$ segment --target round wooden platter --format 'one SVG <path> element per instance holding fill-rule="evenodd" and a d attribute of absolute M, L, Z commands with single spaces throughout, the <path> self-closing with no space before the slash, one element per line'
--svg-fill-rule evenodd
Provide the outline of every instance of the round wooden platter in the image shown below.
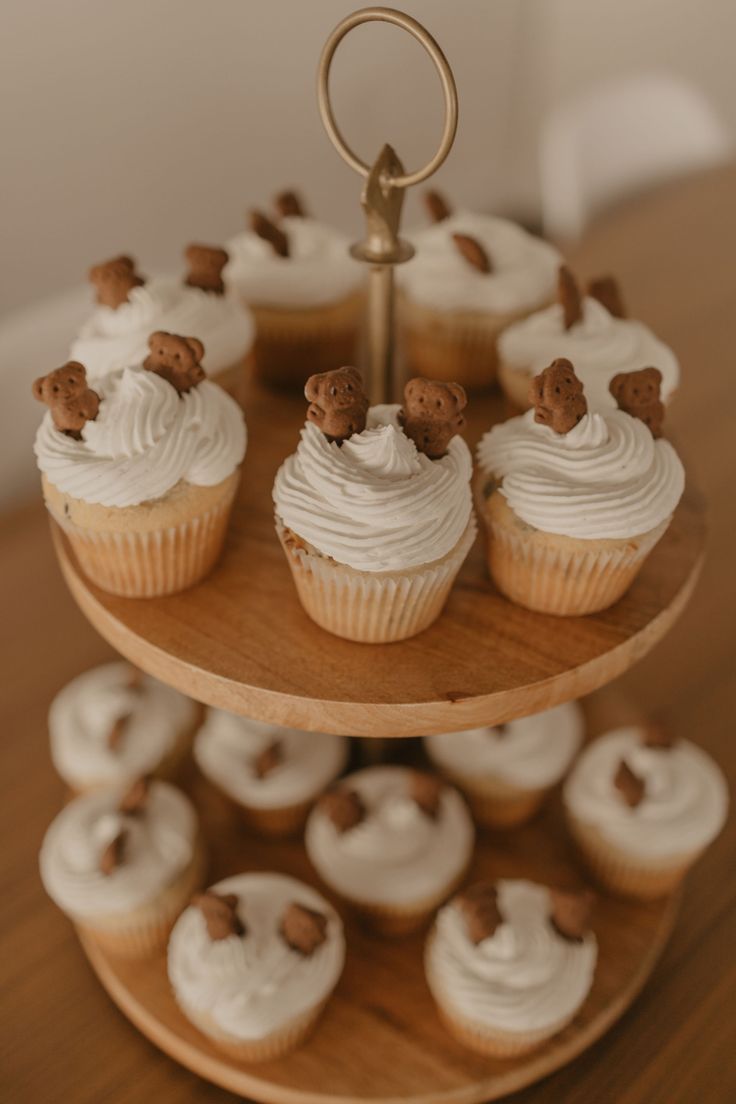
<path fill-rule="evenodd" d="M 483 1059 L 454 1042 L 441 1024 L 424 979 L 422 961 L 424 933 L 399 940 L 379 940 L 365 932 L 357 922 L 346 916 L 348 955 L 344 974 L 314 1033 L 301 1048 L 273 1063 L 247 1066 L 223 1055 L 185 1019 L 172 998 L 166 975 L 164 956 L 137 964 L 110 957 L 87 938 L 82 945 L 102 984 L 127 1018 L 159 1048 L 201 1077 L 253 1100 L 276 1104 L 468 1104 L 497 1099 L 533 1083 L 574 1059 L 599 1039 L 629 1007 L 645 983 L 668 939 L 677 911 L 676 897 L 646 905 L 598 896 L 593 924 L 599 944 L 599 958 L 593 988 L 578 1016 L 568 1028 L 528 1058 L 499 1061 Z M 565 832 L 558 797 L 530 824 L 511 833 L 480 833 L 469 878 L 528 877 L 544 883 L 573 887 L 584 879 Z M 230 810 L 199 777 L 192 777 L 187 784 L 200 809 L 211 854 L 210 881 L 247 869 L 277 869 L 318 885 L 300 841 L 266 842 L 246 833 Z M 630 717 L 608 692 L 586 703 L 591 733 Z M 410 743 L 391 745 L 402 759 L 416 759 L 417 749 Z"/>
<path fill-rule="evenodd" d="M 62 570 L 74 597 L 93 625 L 120 653 L 146 671 L 203 702 L 260 719 L 304 729 L 367 736 L 407 736 L 459 730 L 508 720 L 590 692 L 622 674 L 666 634 L 692 593 L 702 558 L 705 540 L 704 509 L 697 496 L 689 493 L 628 594 L 610 610 L 583 618 L 560 619 L 527 611 L 504 600 L 488 581 L 480 538 L 465 563 L 442 616 L 430 629 L 409 641 L 388 645 L 362 645 L 342 640 L 317 627 L 302 610 L 273 526 L 271 488 L 279 463 L 296 447 L 306 408 L 302 398 L 270 393 L 251 383 L 243 396 L 250 437 L 240 493 L 222 560 L 208 579 L 185 593 L 161 599 L 133 600 L 112 597 L 90 584 L 81 572 L 60 529 L 52 527 Z M 472 447 L 489 426 L 504 417 L 501 398 L 495 396 L 471 400 L 467 439 Z"/>

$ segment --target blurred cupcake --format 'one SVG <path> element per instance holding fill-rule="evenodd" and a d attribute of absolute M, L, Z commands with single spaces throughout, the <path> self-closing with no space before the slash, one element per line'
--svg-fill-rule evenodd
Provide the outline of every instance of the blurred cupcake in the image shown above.
<path fill-rule="evenodd" d="M 697 746 L 685 740 L 672 741 L 658 726 L 620 728 L 594 741 L 582 754 L 564 786 L 564 801 L 570 830 L 588 866 L 603 886 L 616 893 L 640 899 L 656 898 L 674 890 L 703 850 L 716 838 L 726 819 L 729 797 L 724 776 L 715 762 Z"/>
<path fill-rule="evenodd" d="M 204 724 L 197 734 L 194 746 L 194 756 L 201 772 L 236 808 L 247 825 L 267 835 L 287 835 L 299 831 L 303 826 L 312 803 L 346 766 L 348 753 L 346 737 L 313 732 L 304 732 L 260 722 L 216 709 L 210 709 Z"/>
<path fill-rule="evenodd" d="M 431 192 L 425 197 L 434 225 L 411 236 L 416 253 L 414 258 L 396 269 L 400 291 L 399 314 L 408 373 L 456 382 L 474 389 L 489 387 L 496 379 L 498 337 L 508 326 L 552 301 L 560 256 L 551 245 L 533 236 L 509 220 L 462 210 L 453 213 L 439 193 Z"/>
<path fill-rule="evenodd" d="M 93 390 L 88 387 L 85 368 L 73 361 L 34 382 L 34 396 L 50 406 L 36 436 L 35 448 L 47 508 L 68 539 L 81 568 L 92 582 L 108 592 L 129 597 L 153 597 L 181 591 L 199 581 L 212 569 L 221 552 L 246 446 L 246 432 L 241 409 L 223 390 L 205 379 L 200 363 L 202 347 L 197 339 L 156 332 L 149 340 L 150 353 L 142 366 L 124 368 L 97 381 Z"/>
<path fill-rule="evenodd" d="M 195 810 L 184 794 L 166 782 L 139 780 L 129 789 L 113 787 L 76 797 L 60 812 L 45 834 L 40 855 L 40 874 L 47 893 L 85 936 L 91 937 L 108 952 L 127 957 L 143 957 L 163 948 L 176 918 L 204 879 L 204 854 Z"/>
<path fill-rule="evenodd" d="M 361 642 L 384 643 L 412 637 L 429 626 L 440 615 L 455 577 L 474 540 L 475 526 L 469 482 L 472 464 L 467 445 L 457 433 L 463 425 L 464 391 L 456 385 L 414 379 L 406 385 L 404 406 L 382 405 L 369 408 L 357 370 L 344 368 L 310 378 L 304 391 L 310 403 L 298 450 L 279 468 L 274 487 L 276 526 L 304 609 L 315 622 L 336 635 Z"/>
<path fill-rule="evenodd" d="M 529 387 L 532 379 L 557 357 L 565 357 L 575 365 L 576 372 L 583 384 L 589 407 L 593 411 L 614 408 L 616 403 L 608 387 L 614 376 L 652 365 L 661 372 L 661 398 L 668 403 L 679 383 L 680 369 L 674 353 L 641 322 L 627 318 L 618 286 L 611 276 L 589 282 L 587 295 L 582 296 L 572 273 L 564 266 L 560 267 L 558 280 L 558 302 L 509 327 L 499 338 L 499 381 L 510 402 L 521 411 L 530 408 Z"/>
<path fill-rule="evenodd" d="M 78 793 L 109 786 L 130 784 L 140 776 L 154 774 L 164 778 L 173 774 L 188 751 L 201 712 L 197 703 L 123 662 L 113 662 L 84 672 L 65 686 L 53 700 L 49 714 L 49 728 L 52 760 L 57 771 L 71 789 Z"/>
<path fill-rule="evenodd" d="M 441 1016 L 451 1033 L 466 1047 L 491 1058 L 515 1058 L 530 1052 L 563 1029 L 575 1016 L 585 1001 L 593 982 L 597 958 L 597 942 L 589 927 L 590 895 L 552 889 L 524 880 L 503 880 L 496 883 L 480 883 L 461 894 L 440 911 L 427 943 L 425 959 L 426 977 Z"/>
<path fill-rule="evenodd" d="M 375 766 L 353 773 L 320 800 L 306 823 L 305 845 L 311 862 L 326 885 L 355 910 L 379 935 L 402 935 L 417 930 L 461 882 L 472 856 L 474 833 L 469 811 L 459 793 L 429 774 L 397 766 Z"/>
<path fill-rule="evenodd" d="M 529 609 L 559 615 L 580 615 L 606 609 L 624 594 L 667 527 L 684 490 L 684 468 L 671 445 L 659 437 L 664 409 L 659 399 L 656 369 L 618 375 L 612 382 L 621 409 L 589 413 L 582 387 L 569 360 L 558 359 L 532 382 L 533 410 L 490 429 L 478 446 L 478 506 L 486 526 L 488 566 L 495 585 L 509 599 Z"/>
<path fill-rule="evenodd" d="M 346 954 L 342 924 L 335 910 L 312 888 L 290 877 L 274 873 L 255 873 L 229 877 L 196 897 L 179 919 L 171 935 L 168 951 L 168 973 L 175 999 L 188 1019 L 223 1051 L 242 1061 L 271 1061 L 299 1045 L 314 1026 L 341 975 Z"/>
<path fill-rule="evenodd" d="M 582 711 L 576 702 L 568 702 L 537 714 L 496 726 L 425 737 L 424 747 L 434 766 L 462 791 L 478 824 L 492 828 L 504 828 L 516 826 L 528 820 L 537 812 L 545 797 L 566 773 L 581 744 L 585 728 Z"/>
<path fill-rule="evenodd" d="M 266 384 L 302 389 L 309 373 L 330 370 L 356 361 L 364 304 L 364 268 L 350 256 L 348 237 L 306 215 L 301 200 L 293 191 L 277 196 L 275 222 L 259 211 L 250 211 L 249 227 L 228 242 L 230 261 L 224 274 L 229 288 L 238 294 L 251 310 L 256 324 L 255 362 L 257 377 Z"/>
<path fill-rule="evenodd" d="M 156 277 L 147 281 L 137 273 L 132 257 L 120 256 L 93 267 L 89 275 L 96 294 L 96 309 L 81 328 L 70 350 L 70 358 L 85 365 L 90 381 L 95 383 L 111 372 L 143 361 L 148 353 L 148 340 L 151 332 L 158 331 L 197 335 L 207 350 L 200 362 L 207 376 L 220 381 L 243 364 L 253 345 L 255 331 L 252 317 L 237 296 L 226 295 L 221 273 L 229 257 L 223 249 L 194 244 L 188 247 L 185 254 L 188 270 L 183 280 L 170 277 Z"/>

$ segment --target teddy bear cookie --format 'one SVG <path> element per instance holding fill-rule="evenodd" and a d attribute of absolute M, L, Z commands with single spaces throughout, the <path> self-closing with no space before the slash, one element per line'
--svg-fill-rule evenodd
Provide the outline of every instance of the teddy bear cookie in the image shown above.
<path fill-rule="evenodd" d="M 270 244 L 274 253 L 279 257 L 288 258 L 290 254 L 289 241 L 287 235 L 263 213 L 257 210 L 251 210 L 249 217 L 250 227 L 253 233 Z"/>
<path fill-rule="evenodd" d="M 661 437 L 665 408 L 660 398 L 662 374 L 656 367 L 647 367 L 640 370 L 618 374 L 610 381 L 609 389 L 616 401 L 619 408 L 632 416 L 641 420 L 648 426 L 655 438 Z"/>
<path fill-rule="evenodd" d="M 89 271 L 89 279 L 96 291 L 96 300 L 98 304 L 109 307 L 115 310 L 128 300 L 130 291 L 134 288 L 145 284 L 145 280 L 137 273 L 134 259 L 127 255 L 121 255 L 92 267 Z"/>
<path fill-rule="evenodd" d="M 229 259 L 227 251 L 219 247 L 214 247 L 198 244 L 190 244 L 185 251 L 185 257 L 188 267 L 188 271 L 184 281 L 186 286 L 198 288 L 217 295 L 223 295 L 225 291 L 225 284 L 222 276 L 222 272 Z"/>
<path fill-rule="evenodd" d="M 418 450 L 433 460 L 444 456 L 453 437 L 461 431 L 465 423 L 463 412 L 468 402 L 464 388 L 458 384 L 425 379 L 417 377 L 406 384 L 404 391 L 404 403 L 398 418 L 406 434 L 415 444 Z"/>
<path fill-rule="evenodd" d="M 330 440 L 338 443 L 365 429 L 369 401 L 363 390 L 362 377 L 355 367 L 343 367 L 331 371 L 310 376 L 305 386 L 304 393 L 310 404 L 307 411 L 307 420 L 314 423 Z"/>
<path fill-rule="evenodd" d="M 204 354 L 204 345 L 196 337 L 185 337 L 156 330 L 150 337 L 148 343 L 150 352 L 143 363 L 144 369 L 154 372 L 172 385 L 181 394 L 186 393 L 206 378 L 200 362 Z"/>
<path fill-rule="evenodd" d="M 529 392 L 529 398 L 534 410 L 534 421 L 549 426 L 556 433 L 565 434 L 578 424 L 587 411 L 587 402 L 584 395 L 582 383 L 576 375 L 572 363 L 565 358 L 558 358 L 531 381 Z"/>
<path fill-rule="evenodd" d="M 276 195 L 274 199 L 274 206 L 280 217 L 297 217 L 302 218 L 307 217 L 307 212 L 301 197 L 295 190 L 286 190 Z"/>
<path fill-rule="evenodd" d="M 81 439 L 81 431 L 87 421 L 96 420 L 99 408 L 99 395 L 87 386 L 86 368 L 77 361 L 69 361 L 63 366 L 34 381 L 33 394 L 35 398 L 49 406 L 54 424 L 61 432 L 76 439 Z"/>

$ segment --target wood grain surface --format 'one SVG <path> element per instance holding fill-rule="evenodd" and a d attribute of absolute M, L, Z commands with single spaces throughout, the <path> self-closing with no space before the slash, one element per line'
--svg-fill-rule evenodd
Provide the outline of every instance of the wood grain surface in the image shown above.
<path fill-rule="evenodd" d="M 34 504 L 0 521 L 0 609 L 2 613 L 2 678 L 0 682 L 0 752 L 3 908 L 0 917 L 0 960 L 4 969 L 0 1001 L 0 1097 L 16 1104 L 188 1104 L 223 1104 L 238 1098 L 197 1078 L 162 1054 L 129 1024 L 102 990 L 66 921 L 44 897 L 37 874 L 37 854 L 43 832 L 62 801 L 64 790 L 49 764 L 45 719 L 51 696 L 78 672 L 113 655 L 78 612 L 58 572 L 43 509 Z M 584 278 L 611 270 L 621 277 L 631 313 L 644 317 L 679 353 L 686 374 L 670 420 L 695 484 L 708 498 L 710 535 L 706 564 L 690 605 L 666 639 L 621 681 L 635 703 L 660 710 L 677 735 L 694 738 L 721 761 L 733 786 L 736 775 L 736 746 L 733 735 L 736 700 L 736 574 L 734 570 L 736 442 L 732 401 L 733 350 L 736 346 L 736 213 L 736 169 L 726 169 L 670 186 L 618 210 L 596 226 L 572 259 Z M 603 1039 L 569 1066 L 512 1098 L 520 1104 L 715 1104 L 736 1099 L 736 966 L 732 949 L 736 915 L 736 818 L 731 818 L 723 833 L 691 875 L 672 937 L 651 979 L 633 1007 Z"/>

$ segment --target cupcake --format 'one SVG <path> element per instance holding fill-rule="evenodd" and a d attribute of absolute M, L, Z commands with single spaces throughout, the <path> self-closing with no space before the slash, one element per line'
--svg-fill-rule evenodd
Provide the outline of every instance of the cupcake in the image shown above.
<path fill-rule="evenodd" d="M 585 861 L 600 883 L 612 892 L 640 899 L 656 898 L 675 890 L 692 864 L 719 833 L 727 817 L 728 791 L 721 769 L 703 750 L 686 740 L 672 741 L 659 726 L 619 728 L 594 741 L 582 754 L 564 786 L 564 801 L 569 827 Z"/>
<path fill-rule="evenodd" d="M 313 732 L 303 732 L 242 717 L 217 709 L 210 709 L 204 724 L 197 734 L 194 745 L 194 757 L 201 772 L 234 806 L 247 825 L 267 835 L 288 835 L 301 830 L 314 800 L 344 769 L 349 754 L 345 737 Z"/>
<path fill-rule="evenodd" d="M 252 873 L 227 878 L 195 898 L 176 923 L 170 939 L 168 951 L 168 975 L 177 1002 L 188 1019 L 220 1049 L 241 1061 L 271 1061 L 299 1045 L 312 1029 L 341 975 L 345 954 L 343 928 L 337 913 L 314 889 L 293 878 L 274 873 Z"/>
<path fill-rule="evenodd" d="M 529 609 L 557 615 L 583 615 L 608 608 L 624 594 L 667 527 L 684 490 L 684 469 L 672 446 L 660 437 L 663 407 L 658 399 L 659 373 L 653 368 L 618 375 L 611 383 L 620 409 L 589 413 L 583 390 L 570 361 L 560 358 L 532 382 L 533 409 L 489 430 L 478 447 L 479 476 L 477 481 L 479 509 L 487 531 L 487 555 L 490 574 L 498 589 L 509 599 Z"/>
<path fill-rule="evenodd" d="M 47 508 L 68 539 L 81 568 L 95 585 L 111 593 L 128 597 L 153 597 L 182 591 L 207 575 L 220 555 L 237 486 L 246 445 L 246 432 L 241 409 L 223 390 L 205 379 L 200 363 L 202 345 L 197 339 L 156 332 L 149 340 L 150 354 L 141 366 L 123 368 L 96 381 L 94 390 L 88 386 L 85 367 L 73 361 L 34 382 L 34 396 L 50 406 L 36 436 L 35 448 Z"/>
<path fill-rule="evenodd" d="M 107 952 L 126 957 L 148 956 L 163 948 L 174 922 L 204 878 L 204 854 L 195 810 L 184 794 L 168 783 L 140 779 L 131 788 L 112 787 L 78 796 L 65 806 L 45 833 L 40 855 L 40 871 L 45 890 L 85 937 L 91 937 Z"/>
<path fill-rule="evenodd" d="M 491 828 L 509 828 L 525 822 L 537 812 L 545 797 L 566 773 L 581 744 L 585 728 L 582 711 L 576 702 L 568 702 L 537 714 L 496 726 L 425 737 L 423 746 L 434 766 L 464 793 L 478 824 Z"/>
<path fill-rule="evenodd" d="M 305 840 L 308 856 L 324 883 L 359 915 L 378 935 L 402 935 L 419 929 L 462 880 L 472 857 L 474 830 L 468 810 L 459 793 L 432 775 L 398 766 L 373 766 L 354 773 L 322 797 L 308 819 Z"/>
<path fill-rule="evenodd" d="M 523 880 L 503 880 L 496 883 L 480 883 L 453 899 L 438 915 L 426 946 L 425 965 L 427 981 L 443 1021 L 458 1041 L 474 1051 L 493 1058 L 516 1058 L 529 1053 L 563 1029 L 576 1015 L 591 990 L 597 961 L 597 942 L 589 927 L 590 893 L 562 891 Z"/>
<path fill-rule="evenodd" d="M 52 760 L 57 771 L 71 789 L 79 793 L 104 787 L 129 785 L 140 776 L 154 774 L 164 778 L 173 774 L 187 752 L 200 715 L 200 707 L 192 700 L 123 662 L 114 662 L 88 670 L 68 683 L 53 700 L 49 714 L 49 728 Z"/>
<path fill-rule="evenodd" d="M 471 458 L 465 442 L 457 434 L 463 423 L 464 391 L 456 385 L 415 379 L 406 384 L 404 408 L 392 404 L 369 407 L 356 369 L 344 368 L 310 378 L 304 391 L 310 403 L 298 450 L 279 468 L 274 487 L 276 526 L 303 608 L 316 623 L 338 636 L 361 642 L 384 643 L 409 638 L 425 629 L 440 615 L 453 582 L 473 542 L 475 529 L 470 486 Z"/>
<path fill-rule="evenodd" d="M 271 386 L 302 388 L 310 372 L 331 370 L 356 360 L 364 306 L 364 268 L 350 256 L 348 239 L 338 231 L 307 216 L 297 194 L 290 192 L 277 196 L 275 222 L 259 211 L 250 211 L 249 228 L 228 241 L 229 262 L 224 273 L 229 288 L 239 295 L 252 313 L 256 324 L 255 367 L 258 379 Z"/>
<path fill-rule="evenodd" d="M 200 362 L 208 377 L 221 381 L 244 362 L 253 345 L 254 325 L 252 318 L 237 296 L 226 295 L 221 273 L 229 257 L 223 249 L 191 244 L 186 251 L 188 270 L 184 278 L 157 277 L 147 281 L 135 271 L 135 262 L 129 257 L 121 256 L 93 267 L 89 275 L 96 294 L 96 307 L 90 318 L 84 323 L 71 347 L 70 358 L 85 365 L 89 379 L 94 384 L 111 372 L 143 361 L 148 353 L 148 340 L 151 333 L 157 331 L 197 335 L 207 349 Z"/>
<path fill-rule="evenodd" d="M 551 245 L 533 236 L 509 220 L 462 210 L 453 213 L 437 192 L 425 197 L 434 225 L 410 236 L 416 252 L 414 258 L 396 269 L 400 293 L 399 314 L 403 344 L 409 373 L 445 380 L 453 380 L 471 389 L 488 388 L 496 378 L 498 337 L 508 326 L 553 301 L 560 256 Z"/>
<path fill-rule="evenodd" d="M 572 361 L 583 384 L 589 408 L 593 410 L 613 409 L 616 405 L 608 387 L 614 376 L 649 366 L 657 367 L 661 374 L 661 396 L 664 403 L 670 400 L 679 383 L 680 368 L 674 353 L 641 322 L 627 318 L 618 286 L 611 276 L 591 281 L 586 295 L 582 296 L 572 273 L 563 265 L 559 270 L 557 302 L 510 326 L 499 338 L 499 382 L 513 406 L 522 411 L 530 407 L 529 386 L 532 379 L 557 357 L 564 357 Z"/>

